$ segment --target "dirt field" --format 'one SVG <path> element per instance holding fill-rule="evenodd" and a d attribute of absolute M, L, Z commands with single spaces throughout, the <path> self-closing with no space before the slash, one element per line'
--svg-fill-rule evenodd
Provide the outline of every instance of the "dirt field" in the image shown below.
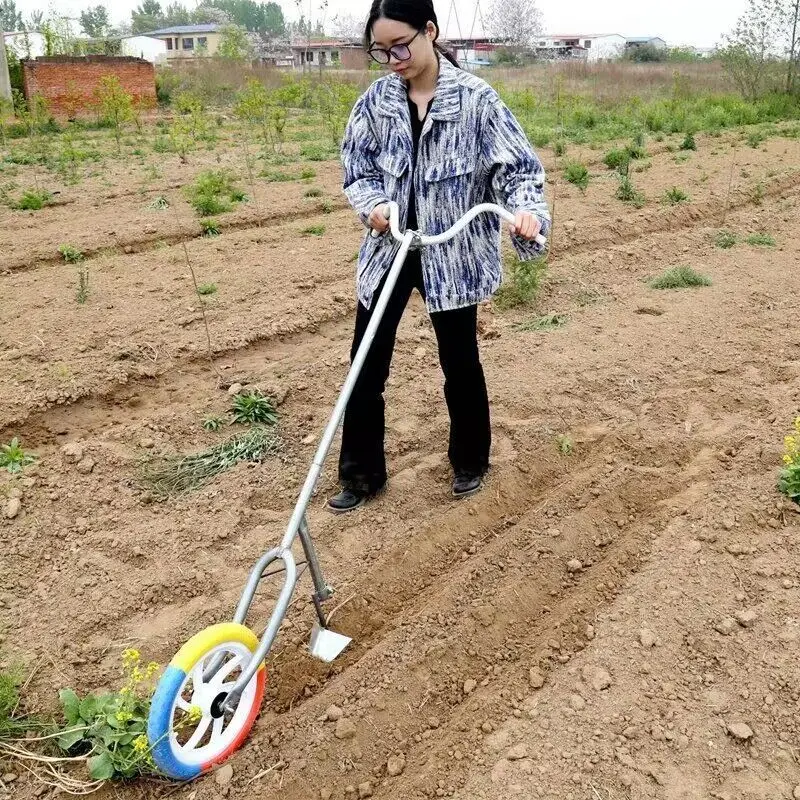
<path fill-rule="evenodd" d="M 310 514 L 310 524 L 340 607 L 333 626 L 356 641 L 331 668 L 312 660 L 305 647 L 314 613 L 300 592 L 269 664 L 267 700 L 250 741 L 231 761 L 233 777 L 212 775 L 188 787 L 142 782 L 106 790 L 106 797 L 254 798 L 546 798 L 550 800 L 788 800 L 800 797 L 800 513 L 774 489 L 784 438 L 800 408 L 800 142 L 773 137 L 756 150 L 729 134 L 698 138 L 698 152 L 682 156 L 651 140 L 649 167 L 633 177 L 649 201 L 640 211 L 613 198 L 617 179 L 601 164 L 602 151 L 584 151 L 593 177 L 586 194 L 563 182 L 545 150 L 556 199 L 556 229 L 545 285 L 535 306 L 502 313 L 490 304 L 481 310 L 482 352 L 493 405 L 493 467 L 485 492 L 464 503 L 450 501 L 446 414 L 432 329 L 416 296 L 401 326 L 388 396 L 389 489 L 384 497 L 350 518 L 334 518 L 322 508 L 335 483 L 334 453 Z M 159 179 L 145 180 L 142 166 L 126 163 L 60 193 L 58 205 L 36 212 L 0 211 L 0 441 L 16 435 L 40 458 L 22 480 L 5 475 L 0 491 L 22 488 L 22 511 L 0 527 L 0 609 L 3 651 L 37 668 L 28 690 L 31 705 L 52 709 L 63 685 L 82 691 L 116 686 L 120 651 L 130 645 L 164 665 L 185 640 L 204 626 L 230 618 L 252 562 L 280 538 L 344 375 L 354 316 L 354 263 L 361 228 L 341 196 L 337 163 L 318 164 L 314 181 L 246 185 L 252 201 L 221 217 L 223 235 L 206 239 L 179 190 L 198 170 L 218 165 L 211 152 L 182 166 L 165 155 Z M 184 243 L 199 281 L 219 286 L 206 305 L 216 361 L 227 383 L 255 384 L 279 399 L 284 452 L 259 466 L 240 466 L 186 498 L 155 504 L 138 482 L 136 463 L 147 452 L 190 452 L 220 439 L 199 425 L 204 413 L 225 411 L 230 399 L 207 363 L 204 323 L 185 260 Z M 709 288 L 656 292 L 646 280 L 677 265 L 689 265 L 713 279 Z M 75 301 L 76 269 L 57 254 L 65 241 L 83 249 L 90 275 L 89 300 Z M 721 227 L 739 234 L 770 233 L 777 246 L 715 246 Z M 569 318 L 558 330 L 524 332 L 518 324 L 551 311 Z M 22 775 L 0 797 L 54 796 Z M 327 713 L 334 704 L 354 726 L 354 735 L 340 740 Z M 260 634 L 270 606 L 266 587 L 249 621 Z M 670 186 L 684 188 L 691 201 L 671 208 L 659 201 Z M 63 455 L 67 443 L 78 443 L 83 461 Z M 164 212 L 148 208 L 162 194 L 172 203 Z M 311 224 L 326 226 L 321 238 L 301 233 Z M 572 439 L 572 454 L 559 452 L 558 436 Z M 323 188 L 322 198 L 304 197 L 309 185 Z M 243 175 L 233 150 L 225 158 Z"/>

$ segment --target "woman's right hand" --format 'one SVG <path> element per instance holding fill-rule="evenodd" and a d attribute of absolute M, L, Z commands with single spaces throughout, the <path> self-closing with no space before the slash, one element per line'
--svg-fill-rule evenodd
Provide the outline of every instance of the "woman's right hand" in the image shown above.
<path fill-rule="evenodd" d="M 368 218 L 368 223 L 370 228 L 380 234 L 382 234 L 389 230 L 390 224 L 388 217 L 389 215 L 389 208 L 388 204 L 380 204 L 373 209 Z"/>

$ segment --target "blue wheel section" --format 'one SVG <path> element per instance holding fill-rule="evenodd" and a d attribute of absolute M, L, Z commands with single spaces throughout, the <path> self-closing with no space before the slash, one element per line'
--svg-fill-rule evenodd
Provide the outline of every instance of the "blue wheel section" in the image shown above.
<path fill-rule="evenodd" d="M 185 671 L 170 665 L 162 675 L 152 699 L 150 713 L 148 719 L 147 734 L 153 758 L 159 770 L 173 779 L 190 780 L 200 775 L 202 771 L 201 766 L 182 763 L 176 756 L 171 745 L 172 729 L 171 731 L 172 716 L 175 699 L 186 676 Z"/>

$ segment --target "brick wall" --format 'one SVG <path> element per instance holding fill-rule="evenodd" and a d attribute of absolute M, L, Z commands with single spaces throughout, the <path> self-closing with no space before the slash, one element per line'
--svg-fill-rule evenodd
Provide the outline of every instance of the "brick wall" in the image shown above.
<path fill-rule="evenodd" d="M 47 103 L 48 112 L 55 117 L 85 116 L 96 113 L 97 103 L 96 92 L 103 77 L 115 74 L 125 91 L 145 108 L 156 107 L 155 72 L 153 64 L 141 58 L 104 56 L 71 57 L 55 56 L 22 61 L 25 97 L 29 99 L 35 94 L 41 95 Z"/>

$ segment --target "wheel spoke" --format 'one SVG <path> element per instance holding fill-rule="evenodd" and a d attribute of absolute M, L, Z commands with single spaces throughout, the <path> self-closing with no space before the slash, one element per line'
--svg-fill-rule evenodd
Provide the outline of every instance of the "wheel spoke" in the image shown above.
<path fill-rule="evenodd" d="M 213 723 L 212 734 L 212 741 L 216 739 L 222 735 L 224 724 L 224 717 L 220 717 L 215 719 Z"/>
<path fill-rule="evenodd" d="M 180 709 L 185 712 L 190 712 L 191 708 L 191 704 L 184 700 L 182 696 L 178 695 L 176 702 L 176 706 Z"/>
<path fill-rule="evenodd" d="M 241 655 L 237 655 L 222 666 L 214 677 L 214 681 L 220 683 L 234 671 L 241 666 L 243 659 Z"/>
<path fill-rule="evenodd" d="M 187 750 L 191 750 L 195 748 L 207 731 L 212 720 L 211 716 L 204 716 L 198 724 L 198 726 L 186 744 L 182 749 Z"/>
<path fill-rule="evenodd" d="M 199 688 L 204 685 L 204 679 L 203 658 L 197 664 L 192 671 L 191 676 L 193 684 L 193 694 L 198 691 Z"/>

